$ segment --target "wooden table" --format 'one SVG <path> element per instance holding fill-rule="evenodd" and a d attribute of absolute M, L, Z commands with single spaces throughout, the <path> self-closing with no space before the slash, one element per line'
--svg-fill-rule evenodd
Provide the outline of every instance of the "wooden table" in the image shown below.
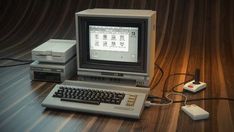
<path fill-rule="evenodd" d="M 1 13 L 0 18 L 0 57 L 8 57 L 24 59 L 31 59 L 31 50 L 50 38 L 56 38 L 75 39 L 74 13 L 83 9 L 96 7 L 113 8 L 124 8 L 147 9 L 157 10 L 158 14 L 157 23 L 157 43 L 156 54 L 157 58 L 156 63 L 162 67 L 165 73 L 159 85 L 154 88 L 150 93 L 158 96 L 162 96 L 164 81 L 169 74 L 178 73 L 193 73 L 196 68 L 201 68 L 201 80 L 207 83 L 207 89 L 197 94 L 187 94 L 189 99 L 208 98 L 217 98 L 222 97 L 234 99 L 234 1 L 230 0 L 184 0 L 128 1 L 120 1 L 116 0 L 104 1 L 99 0 L 95 1 L 70 0 L 68 1 L 48 1 L 44 2 L 38 1 L 17 2 L 11 1 L 1 1 L 0 4 Z M 48 94 L 55 84 L 54 83 L 31 81 L 30 74 L 29 65 L 20 66 L 5 68 L 0 68 L 0 131 L 4 132 L 15 131 L 97 131 L 170 131 L 195 131 L 214 131 L 227 132 L 234 131 L 234 101 L 216 99 L 188 102 L 188 104 L 196 104 L 207 110 L 210 114 L 209 119 L 200 121 L 194 121 L 181 111 L 181 103 L 175 103 L 169 106 L 163 107 L 156 107 L 146 108 L 143 112 L 141 119 L 137 120 L 106 116 L 76 112 L 46 109 L 41 106 L 41 102 Z M 164 91 L 171 91 L 171 87 L 190 78 L 183 76 L 177 76 L 169 79 L 169 83 L 165 86 Z M 156 66 L 154 84 L 159 79 L 160 73 Z M 0 61 L 0 65 L 14 64 L 9 61 Z M 181 100 L 181 97 L 176 96 L 174 100 Z M 177 90 L 181 90 L 181 85 Z"/>

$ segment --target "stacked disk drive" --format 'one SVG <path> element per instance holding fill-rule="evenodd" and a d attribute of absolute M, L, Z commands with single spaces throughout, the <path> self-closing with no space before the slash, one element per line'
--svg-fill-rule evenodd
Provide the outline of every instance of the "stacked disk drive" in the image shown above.
<path fill-rule="evenodd" d="M 67 79 L 71 78 L 72 76 L 76 74 L 76 41 L 74 40 L 53 39 L 52 39 L 51 39 L 46 42 L 40 45 L 34 49 L 32 51 L 32 58 L 34 62 L 30 64 L 31 75 L 31 79 L 34 80 L 42 81 L 57 82 L 62 82 Z"/>

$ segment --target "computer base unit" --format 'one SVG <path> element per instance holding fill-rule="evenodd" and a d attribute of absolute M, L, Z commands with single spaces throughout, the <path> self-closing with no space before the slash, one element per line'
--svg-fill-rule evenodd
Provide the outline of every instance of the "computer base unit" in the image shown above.
<path fill-rule="evenodd" d="M 117 85 L 105 83 L 88 82 L 82 81 L 73 81 L 67 80 L 61 84 L 57 84 L 49 94 L 42 102 L 42 106 L 49 108 L 68 110 L 82 112 L 86 112 L 90 113 L 106 115 L 122 117 L 129 118 L 139 119 L 144 108 L 144 103 L 148 95 L 150 89 L 148 88 L 133 87 L 122 85 Z"/>

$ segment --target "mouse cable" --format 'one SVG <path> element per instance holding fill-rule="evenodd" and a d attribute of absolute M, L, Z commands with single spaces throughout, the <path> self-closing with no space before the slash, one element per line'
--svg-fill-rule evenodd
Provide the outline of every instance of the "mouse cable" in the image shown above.
<path fill-rule="evenodd" d="M 167 93 L 167 96 L 166 94 L 165 99 L 168 101 L 164 103 L 155 103 L 151 101 L 145 101 L 145 105 L 144 103 L 145 107 L 156 106 L 166 106 L 170 105 L 174 103 L 174 100 L 168 96 L 175 95 L 179 95 L 185 98 L 183 101 L 184 105 L 187 105 L 187 100 L 188 100 L 187 96 L 182 93 L 181 93 L 169 92 L 171 93 Z"/>
<path fill-rule="evenodd" d="M 150 94 L 149 94 L 147 98 L 148 101 L 154 101 L 158 100 L 160 102 L 164 102 L 168 101 L 165 97 L 161 97 Z M 175 88 L 190 81 L 192 81 L 192 79 L 191 79 L 187 81 L 185 81 L 174 86 L 168 89 L 172 89 L 172 92 L 177 93 L 183 93 L 183 91 L 179 91 L 175 90 Z"/>
<path fill-rule="evenodd" d="M 201 101 L 205 101 L 216 100 L 221 100 L 234 101 L 234 98 L 220 97 L 209 97 L 205 98 L 200 98 L 192 99 L 188 99 L 187 102 Z M 175 101 L 172 103 L 181 103 L 185 101 L 181 100 L 179 101 Z"/>
<path fill-rule="evenodd" d="M 187 99 L 186 102 L 203 101 L 216 100 L 221 100 L 234 101 L 234 98 L 222 97 L 207 97 L 205 98 L 199 98 L 191 99 Z M 154 102 L 159 102 L 163 103 L 164 102 L 168 102 L 168 99 L 166 98 L 164 98 L 152 95 L 149 95 L 147 99 L 147 101 Z M 177 100 L 173 101 L 173 103 L 182 103 L 185 101 L 183 100 Z M 173 93 L 175 93 L 174 91 Z M 182 94 L 181 92 L 180 94 Z"/>

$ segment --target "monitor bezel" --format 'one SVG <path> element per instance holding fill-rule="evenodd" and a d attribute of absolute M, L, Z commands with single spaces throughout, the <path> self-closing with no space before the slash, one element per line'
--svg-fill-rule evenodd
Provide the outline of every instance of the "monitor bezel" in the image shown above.
<path fill-rule="evenodd" d="M 94 69 L 103 70 L 114 71 L 133 72 L 146 73 L 147 71 L 147 40 L 147 28 L 148 26 L 147 19 L 131 18 L 121 18 L 99 17 L 95 17 L 79 16 L 78 19 L 78 37 L 79 49 L 78 47 L 79 53 L 79 66 L 80 68 L 89 69 Z M 137 27 L 138 29 L 138 57 L 137 62 L 130 62 L 112 61 L 98 60 L 90 59 L 89 49 L 89 25 L 104 26 L 108 26 L 129 27 Z"/>

